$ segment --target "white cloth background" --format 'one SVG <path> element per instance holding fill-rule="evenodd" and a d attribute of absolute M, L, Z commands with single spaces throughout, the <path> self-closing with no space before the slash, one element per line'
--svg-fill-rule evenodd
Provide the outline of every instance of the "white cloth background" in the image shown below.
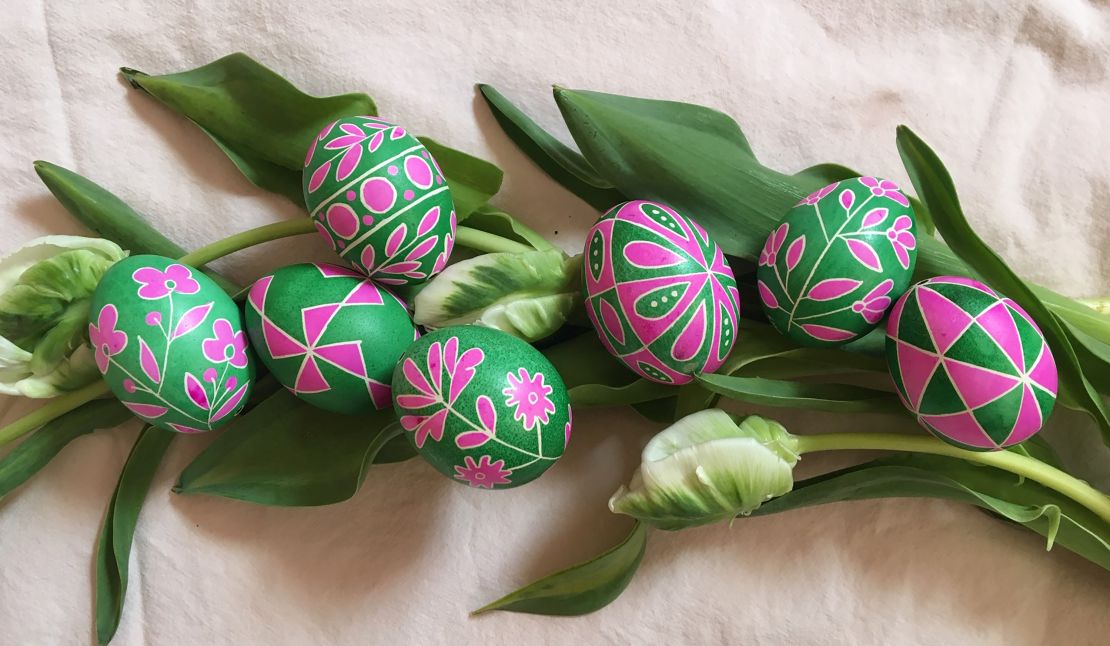
<path fill-rule="evenodd" d="M 1105 159 L 1110 146 L 1110 4 L 1069 0 L 1037 2 L 791 1 L 755 3 L 613 0 L 598 3 L 537 1 L 224 3 L 213 0 L 104 2 L 0 1 L 0 189 L 1 252 L 43 233 L 83 233 L 39 183 L 29 162 L 40 157 L 74 169 L 113 190 L 187 248 L 297 213 L 291 204 L 253 188 L 196 128 L 123 84 L 114 73 L 123 64 L 154 73 L 184 70 L 241 49 L 314 94 L 367 90 L 387 117 L 500 164 L 507 175 L 497 202 L 573 251 L 596 214 L 545 177 L 504 137 L 472 87 L 478 81 L 494 84 L 551 129 L 561 126 L 548 84 L 702 103 L 722 109 L 740 120 L 761 159 L 785 171 L 831 160 L 904 182 L 893 127 L 907 122 L 939 151 L 952 171 L 973 224 L 1025 276 L 1074 296 L 1110 293 L 1110 173 Z M 215 498 L 174 496 L 168 487 L 208 439 L 183 437 L 172 446 L 143 510 L 131 562 L 131 584 L 116 644 L 501 643 L 1094 644 L 1110 635 L 1110 576 L 1061 548 L 1047 554 L 1041 539 L 957 504 L 917 500 L 847 503 L 672 534 L 653 533 L 642 569 L 622 598 L 598 614 L 564 619 L 498 613 L 470 620 L 467 611 L 542 574 L 594 554 L 624 536 L 630 522 L 606 511 L 607 496 L 630 474 L 653 427 L 627 410 L 581 411 L 567 457 L 540 481 L 518 490 L 490 494 L 452 484 L 418 460 L 375 469 L 354 500 L 322 509 L 273 509 Z M 136 430 L 135 425 L 79 438 L 32 481 L 0 504 L 0 641 L 10 644 L 83 644 L 92 641 L 91 562 L 98 524 Z M 314 236 L 240 253 L 220 265 L 243 281 L 290 261 L 328 257 Z M 1062 413 L 1054 430 L 1082 467 L 1108 460 L 1089 420 Z M 774 412 L 794 431 L 877 424 L 875 418 L 836 418 Z M 803 461 L 806 474 L 844 463 L 813 455 Z M 0 401 L 4 421 L 28 410 L 28 403 Z"/>

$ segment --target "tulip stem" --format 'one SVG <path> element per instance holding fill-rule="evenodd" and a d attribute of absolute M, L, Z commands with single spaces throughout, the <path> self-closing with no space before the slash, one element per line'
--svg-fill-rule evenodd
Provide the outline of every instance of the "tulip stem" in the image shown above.
<path fill-rule="evenodd" d="M 240 250 L 265 242 L 287 237 L 315 232 L 315 226 L 313 220 L 306 218 L 292 219 L 266 225 L 238 233 L 195 250 L 179 258 L 180 262 L 194 266 L 200 266 Z"/>
<path fill-rule="evenodd" d="M 801 453 L 832 450 L 880 450 L 903 451 L 954 457 L 1004 470 L 1037 482 L 1064 495 L 1085 507 L 1110 524 L 1110 498 L 1085 482 L 1038 460 L 1009 451 L 978 452 L 958 448 L 931 437 L 904 434 L 884 433 L 834 433 L 829 434 L 797 436 L 797 452 Z"/>
<path fill-rule="evenodd" d="M 507 252 L 516 253 L 534 251 L 532 247 L 516 241 L 507 239 L 497 235 L 471 228 L 460 226 L 456 228 L 456 242 L 473 250 L 487 252 Z"/>
<path fill-rule="evenodd" d="M 106 382 L 99 378 L 91 383 L 72 391 L 49 400 L 46 404 L 9 424 L 0 428 L 0 447 L 5 445 L 86 403 L 109 392 Z"/>

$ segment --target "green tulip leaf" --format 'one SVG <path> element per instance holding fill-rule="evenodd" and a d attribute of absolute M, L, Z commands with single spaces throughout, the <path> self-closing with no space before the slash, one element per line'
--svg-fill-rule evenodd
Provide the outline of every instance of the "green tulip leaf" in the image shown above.
<path fill-rule="evenodd" d="M 640 378 L 628 384 L 621 386 L 613 386 L 602 384 L 581 384 L 568 389 L 568 395 L 573 406 L 578 407 L 586 407 L 639 404 L 669 398 L 675 395 L 674 387 Z"/>
<path fill-rule="evenodd" d="M 798 482 L 791 492 L 767 502 L 754 512 L 754 516 L 767 515 L 810 506 L 854 500 L 925 497 L 950 500 L 972 504 L 1026 527 L 1046 537 L 1049 549 L 1056 543 L 1105 568 L 1110 570 L 1110 526 L 1089 510 L 1067 497 L 1030 480 L 1020 481 L 1011 473 L 954 458 L 919 454 L 898 454 Z"/>
<path fill-rule="evenodd" d="M 377 108 L 367 94 L 355 93 L 325 97 L 315 97 L 304 93 L 278 74 L 242 53 L 234 53 L 192 70 L 172 74 L 152 76 L 131 68 L 122 68 L 121 73 L 129 83 L 194 122 L 220 146 L 252 182 L 264 189 L 278 192 L 298 204 L 303 204 L 301 177 L 305 153 L 314 137 L 329 123 L 339 118 L 354 115 L 377 115 Z"/>
<path fill-rule="evenodd" d="M 904 414 L 905 410 L 895 394 L 891 392 L 844 384 L 800 382 L 751 377 L 740 377 L 715 374 L 705 374 L 697 376 L 697 381 L 710 391 L 735 400 L 757 405 L 842 413 L 874 412 Z"/>
<path fill-rule="evenodd" d="M 131 413 L 115 399 L 103 399 L 89 402 L 50 421 L 20 443 L 0 460 L 0 499 L 24 483 L 41 469 L 74 439 L 97 430 L 115 427 L 131 418 Z"/>
<path fill-rule="evenodd" d="M 146 426 L 140 433 L 125 463 L 114 493 L 110 501 L 100 533 L 95 560 L 96 570 L 95 593 L 95 620 L 98 643 L 103 646 L 109 643 L 118 628 L 128 582 L 130 552 L 139 514 L 154 476 L 171 441 L 177 433 L 154 427 Z"/>
<path fill-rule="evenodd" d="M 643 558 L 647 540 L 647 527 L 637 521 L 628 536 L 617 545 L 594 558 L 543 578 L 484 606 L 471 614 L 476 615 L 495 610 L 545 615 L 572 616 L 587 614 L 603 608 L 616 599 L 629 585 Z"/>
<path fill-rule="evenodd" d="M 579 258 L 569 258 L 560 250 L 514 253 L 488 253 L 450 265 L 418 293 L 414 300 L 414 322 L 432 329 L 466 324 L 477 324 L 502 330 L 530 342 L 547 337 L 562 327 L 580 297 Z"/>
<path fill-rule="evenodd" d="M 570 148 L 543 129 L 492 86 L 481 84 L 478 87 L 498 123 L 513 142 L 535 163 L 562 186 L 599 211 L 604 211 L 627 199 L 609 181 L 602 177 L 579 152 Z"/>
<path fill-rule="evenodd" d="M 553 245 L 540 235 L 509 214 L 488 204 L 481 206 L 468 216 L 465 225 L 470 228 L 476 229 L 528 245 L 539 251 L 545 251 L 555 249 Z"/>
<path fill-rule="evenodd" d="M 767 236 L 790 207 L 827 179 L 841 176 L 851 170 L 834 164 L 822 164 L 790 177 L 759 164 L 737 124 L 725 115 L 701 106 L 557 88 L 554 95 L 572 136 L 592 168 L 625 195 L 664 201 L 701 223 L 728 254 L 754 263 Z M 1066 321 L 1071 332 L 1080 331 L 1090 336 L 1087 355 L 1110 360 L 1110 319 L 1071 299 L 1040 287 L 1031 287 L 1047 306 Z M 978 275 L 940 241 L 927 235 L 920 238 L 916 278 L 940 275 Z M 1110 395 L 1110 370 L 1100 373 L 1108 383 L 1098 382 L 1099 390 Z"/>
<path fill-rule="evenodd" d="M 448 147 L 429 137 L 422 136 L 418 138 L 425 146 L 446 178 L 450 189 L 455 208 L 457 220 L 461 223 L 499 191 L 503 180 L 503 171 L 491 163 L 458 150 Z"/>
<path fill-rule="evenodd" d="M 181 474 L 173 491 L 183 494 L 209 494 L 261 504 L 280 506 L 315 506 L 346 501 L 359 490 L 371 462 L 389 462 L 407 459 L 414 454 L 406 439 L 400 436 L 392 409 L 353 416 L 329 412 L 310 406 L 284 390 L 279 390 L 246 414 L 238 417 Z"/>
<path fill-rule="evenodd" d="M 116 196 L 97 184 L 69 170 L 45 161 L 35 161 L 34 167 L 37 174 L 50 191 L 76 220 L 102 237 L 115 243 L 132 254 L 151 254 L 174 258 L 184 256 L 186 251 L 157 231 L 138 213 Z M 234 284 L 214 272 L 205 270 L 226 292 L 233 293 L 238 289 Z"/>
<path fill-rule="evenodd" d="M 1104 444 L 1110 445 L 1110 414 L 1098 391 L 1086 375 L 1068 330 L 1040 299 L 975 232 L 964 215 L 950 175 L 933 150 L 908 128 L 899 126 L 897 140 L 899 151 L 916 190 L 930 207 L 941 234 L 955 252 L 993 287 L 1021 305 L 1039 325 L 1051 347 L 1057 364 L 1062 390 L 1098 423 L 1103 433 Z"/>

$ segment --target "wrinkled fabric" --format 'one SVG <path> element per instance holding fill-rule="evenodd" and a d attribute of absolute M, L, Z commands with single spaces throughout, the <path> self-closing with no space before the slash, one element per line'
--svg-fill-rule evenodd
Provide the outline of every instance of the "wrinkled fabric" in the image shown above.
<path fill-rule="evenodd" d="M 0 22 L 0 150 L 1 255 L 44 233 L 85 234 L 38 182 L 30 161 L 42 158 L 74 169 L 115 192 L 186 248 L 299 213 L 296 206 L 252 187 L 200 131 L 117 78 L 122 64 L 155 74 L 187 69 L 242 49 L 315 95 L 367 90 L 388 119 L 498 163 L 507 175 L 495 202 L 569 250 L 578 249 L 596 214 L 541 173 L 501 132 L 472 85 L 491 83 L 565 138 L 549 84 L 703 103 L 735 115 L 762 161 L 786 171 L 834 161 L 908 185 L 893 140 L 897 123 L 912 126 L 946 160 L 973 225 L 1024 276 L 1077 297 L 1110 293 L 1110 166 L 1110 6 L 1105 2 L 790 1 L 757 3 L 620 0 L 605 2 L 222 2 L 194 0 L 105 4 L 30 0 L 5 4 Z M 617 409 L 576 413 L 574 438 L 563 461 L 533 485 L 505 492 L 474 491 L 450 482 L 419 460 L 374 469 L 353 501 L 319 509 L 277 509 L 169 492 L 176 476 L 210 440 L 187 436 L 171 446 L 139 520 L 126 605 L 115 644 L 428 644 L 451 643 L 1082 644 L 1104 642 L 1110 631 L 1110 575 L 1074 555 L 968 507 L 939 501 L 899 500 L 845 503 L 650 537 L 644 564 L 626 593 L 607 609 L 578 619 L 499 613 L 468 619 L 467 612 L 535 578 L 600 552 L 627 533 L 629 521 L 606 510 L 607 496 L 630 477 L 646 439 L 661 428 Z M 78 438 L 32 481 L 0 503 L 0 635 L 11 644 L 83 644 L 93 642 L 91 566 L 99 523 L 136 430 L 134 425 Z M 238 253 L 218 266 L 243 282 L 288 262 L 329 259 L 320 241 L 309 235 Z M 1087 418 L 1058 414 L 1052 432 L 1075 466 L 1106 488 L 1108 456 Z M 810 415 L 738 406 L 782 421 L 790 431 L 881 429 L 883 417 Z M 809 475 L 868 456 L 804 456 L 798 472 Z M 4 398 L 0 413 L 9 422 L 34 404 Z"/>

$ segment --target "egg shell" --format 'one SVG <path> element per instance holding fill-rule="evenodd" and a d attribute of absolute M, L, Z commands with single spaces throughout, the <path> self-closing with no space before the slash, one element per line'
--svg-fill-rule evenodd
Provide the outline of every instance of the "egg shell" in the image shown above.
<path fill-rule="evenodd" d="M 242 409 L 250 393 L 255 371 L 239 308 L 223 290 L 199 270 L 162 256 L 136 255 L 117 262 L 104 274 L 91 299 L 89 335 L 98 369 L 117 398 L 141 419 L 164 429 L 187 433 L 208 431 L 227 423 Z"/>
<path fill-rule="evenodd" d="M 916 222 L 909 201 L 892 181 L 871 177 L 861 177 L 831 184 L 813 193 L 794 206 L 768 238 L 759 256 L 757 287 L 767 317 L 778 331 L 804 346 L 835 346 L 858 339 L 878 325 L 891 305 L 909 286 L 916 260 Z"/>
<path fill-rule="evenodd" d="M 431 332 L 411 345 L 393 373 L 394 407 L 407 436 L 426 461 L 449 478 L 480 488 L 501 489 L 522 485 L 540 476 L 563 454 L 571 432 L 571 409 L 564 381 L 547 358 L 529 344 L 500 330 L 476 326 L 453 326 Z"/>
<path fill-rule="evenodd" d="M 722 251 L 701 226 L 664 204 L 636 199 L 613 207 L 587 232 L 583 273 L 587 314 L 606 349 L 640 376 L 659 383 L 682 384 L 691 381 L 695 372 L 714 372 L 726 359 L 734 343 L 739 314 L 739 297 L 734 276 Z"/>
<path fill-rule="evenodd" d="M 418 335 L 404 303 L 389 291 L 350 269 L 323 263 L 306 263 L 287 266 L 257 280 L 250 289 L 245 310 L 246 327 L 254 350 L 279 382 L 299 398 L 322 409 L 349 414 L 390 407 L 391 401 L 390 382 L 395 365 L 405 349 Z"/>
<path fill-rule="evenodd" d="M 957 446 L 974 450 L 995 450 L 1024 441 L 1037 432 L 1052 411 L 1058 388 L 1058 374 L 1052 352 L 1032 318 L 1016 302 L 1001 296 L 983 283 L 967 278 L 948 276 L 928 279 L 911 287 L 892 309 L 887 325 L 887 362 L 900 398 L 924 427 L 939 438 Z"/>
<path fill-rule="evenodd" d="M 384 285 L 420 284 L 444 268 L 454 245 L 456 219 L 450 190 L 442 173 L 429 151 L 403 128 L 381 119 L 368 116 L 355 116 L 339 120 L 323 129 L 313 141 L 306 156 L 303 180 L 305 202 L 320 234 L 346 263 Z"/>

